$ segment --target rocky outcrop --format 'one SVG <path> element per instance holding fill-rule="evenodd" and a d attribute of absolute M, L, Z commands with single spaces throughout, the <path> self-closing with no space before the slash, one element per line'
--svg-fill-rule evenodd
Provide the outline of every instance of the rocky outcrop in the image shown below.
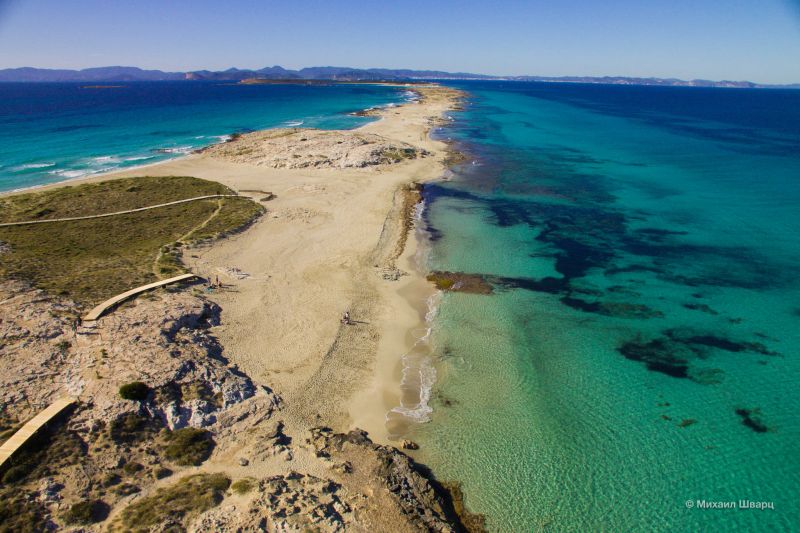
<path fill-rule="evenodd" d="M 186 293 L 171 294 L 168 299 L 152 296 L 139 299 L 92 325 L 77 326 L 78 307 L 70 301 L 48 297 L 42 292 L 16 282 L 0 283 L 0 353 L 5 367 L 0 379 L 5 415 L 19 419 L 28 418 L 60 396 L 75 396 L 92 405 L 83 415 L 109 420 L 133 409 L 160 418 L 170 430 L 187 426 L 204 427 L 214 424 L 219 413 L 258 394 L 272 394 L 255 386 L 249 378 L 227 364 L 217 341 L 209 332 L 209 328 L 219 322 L 219 306 Z M 153 392 L 139 405 L 119 397 L 119 386 L 136 381 L 144 382 Z"/>
<path fill-rule="evenodd" d="M 358 465 L 358 469 L 367 479 L 366 486 L 377 486 L 388 495 L 397 510 L 414 530 L 425 531 L 457 531 L 458 518 L 454 516 L 448 495 L 432 485 L 431 480 L 420 472 L 412 460 L 396 448 L 374 444 L 363 430 L 353 430 L 346 434 L 335 433 L 327 427 L 311 428 L 309 442 L 318 456 L 327 458 L 335 465 L 345 464 Z"/>
<path fill-rule="evenodd" d="M 219 307 L 189 293 L 152 293 L 122 306 L 93 325 L 77 325 L 78 307 L 68 300 L 52 297 L 19 282 L 4 282 L 0 284 L 0 356 L 4 371 L 0 375 L 3 427 L 15 427 L 61 396 L 74 396 L 81 402 L 70 415 L 61 417 L 16 454 L 12 465 L 1 472 L 0 500 L 17 493 L 32 511 L 26 528 L 57 527 L 69 506 L 96 500 L 113 507 L 124 504 L 162 478 L 202 462 L 216 449 L 215 435 L 231 434 L 234 427 L 246 429 L 270 418 L 281 400 L 269 389 L 257 385 L 228 363 L 209 328 L 219 321 Z M 143 396 L 132 399 L 122 398 L 120 386 L 134 382 L 145 384 L 137 389 Z M 174 431 L 189 426 L 206 429 L 187 433 Z"/>
<path fill-rule="evenodd" d="M 0 283 L 0 358 L 3 370 L 0 374 L 0 396 L 4 416 L 15 419 L 27 419 L 54 401 L 64 387 L 63 382 L 78 380 L 71 360 L 75 342 L 73 327 L 78 316 L 76 306 L 70 301 L 49 296 L 41 290 L 32 289 L 22 282 L 9 281 Z"/>
<path fill-rule="evenodd" d="M 238 136 L 227 142 L 208 147 L 204 152 L 212 157 L 232 162 L 279 168 L 361 168 L 392 164 L 429 155 L 426 151 L 398 141 L 391 141 L 379 135 L 346 131 L 328 131 L 309 129 L 273 129 Z"/>
<path fill-rule="evenodd" d="M 460 526 L 447 492 L 429 478 L 409 457 L 393 447 L 376 445 L 360 429 L 344 434 L 325 428 L 286 427 L 278 416 L 281 398 L 229 365 L 210 328 L 219 323 L 220 307 L 186 292 L 147 295 L 125 305 L 93 325 L 74 328 L 77 307 L 69 301 L 49 297 L 20 283 L 0 284 L 2 358 L 9 371 L 0 375 L 6 417 L 22 421 L 51 400 L 70 393 L 82 401 L 66 421 L 54 425 L 37 445 L 20 456 L 17 470 L 10 473 L 1 495 L 12 489 L 32 510 L 29 527 L 62 527 L 66 511 L 79 504 L 87 509 L 99 506 L 110 511 L 109 523 L 122 524 L 134 514 L 124 511 L 141 498 L 159 498 L 158 486 L 182 494 L 181 484 L 192 472 L 186 465 L 200 465 L 201 471 L 224 471 L 242 491 L 231 490 L 198 516 L 187 511 L 184 519 L 149 517 L 155 522 L 197 531 L 236 531 L 266 529 L 272 531 L 458 531 Z M 142 383 L 129 388 L 138 396 L 134 400 L 121 398 L 120 385 Z M 189 497 L 183 505 L 197 505 Z"/>
<path fill-rule="evenodd" d="M 264 530 L 282 532 L 315 531 L 330 533 L 345 531 L 372 532 L 443 532 L 466 531 L 455 512 L 449 493 L 427 477 L 409 457 L 394 448 L 374 444 L 363 431 L 355 430 L 345 434 L 333 432 L 330 428 L 317 427 L 311 429 L 305 443 L 295 449 L 301 453 L 311 453 L 303 462 L 304 466 L 318 471 L 314 474 L 292 470 L 260 479 L 249 478 L 239 487 L 246 489 L 246 494 L 228 499 L 219 507 L 206 512 L 191 524 L 190 531 L 219 531 L 224 532 Z M 282 435 L 282 425 L 273 425 L 266 432 L 272 435 L 265 440 L 267 449 L 287 436 Z M 327 465 L 326 473 L 320 474 L 319 469 L 310 465 Z M 262 460 L 256 452 L 254 459 L 257 463 Z"/>
<path fill-rule="evenodd" d="M 254 497 L 242 508 L 237 509 L 234 505 L 217 509 L 204 515 L 192 525 L 191 531 L 201 532 L 206 531 L 264 531 L 287 532 L 306 531 L 337 532 L 344 531 L 355 521 L 352 508 L 341 499 L 341 486 L 333 481 L 295 472 L 290 472 L 284 475 L 273 476 L 259 482 L 252 490 Z"/>

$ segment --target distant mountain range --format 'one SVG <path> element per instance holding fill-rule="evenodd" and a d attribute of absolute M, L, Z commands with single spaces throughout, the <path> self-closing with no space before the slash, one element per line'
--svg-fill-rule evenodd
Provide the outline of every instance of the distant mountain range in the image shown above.
<path fill-rule="evenodd" d="M 758 87 L 800 87 L 800 84 L 779 86 L 758 84 L 746 81 L 681 80 L 677 79 L 624 77 L 587 77 L 493 76 L 471 73 L 400 69 L 361 69 L 345 67 L 314 67 L 292 70 L 277 66 L 268 67 L 256 70 L 231 68 L 223 71 L 166 72 L 158 70 L 145 70 L 135 67 L 111 66 L 77 70 L 55 69 L 44 69 L 29 67 L 5 69 L 0 70 L 0 82 L 121 82 L 144 81 L 208 80 L 217 81 L 238 81 L 255 79 L 276 80 L 383 81 L 396 81 L 428 79 L 451 80 L 498 80 L 635 85 L 753 88 Z"/>

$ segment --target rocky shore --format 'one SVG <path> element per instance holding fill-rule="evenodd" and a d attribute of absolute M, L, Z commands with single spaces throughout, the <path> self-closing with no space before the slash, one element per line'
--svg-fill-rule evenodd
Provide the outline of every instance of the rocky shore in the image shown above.
<path fill-rule="evenodd" d="M 79 325 L 77 303 L 18 281 L 0 281 L 0 400 L 0 440 L 5 440 L 27 420 L 60 397 L 75 397 L 79 402 L 21 450 L 0 473 L 0 523 L 8 530 L 137 531 L 481 531 L 483 519 L 466 511 L 457 485 L 445 486 L 407 454 L 387 443 L 380 418 L 388 407 L 378 405 L 357 409 L 350 404 L 356 393 L 370 393 L 372 375 L 381 375 L 398 361 L 380 355 L 401 353 L 405 332 L 417 319 L 413 309 L 402 310 L 400 267 L 421 189 L 414 183 L 437 177 L 447 154 L 426 133 L 459 96 L 454 90 L 421 87 L 422 104 L 382 110 L 382 120 L 355 131 L 279 130 L 242 135 L 187 158 L 149 167 L 150 176 L 190 175 L 226 183 L 235 190 L 271 190 L 268 213 L 245 232 L 222 241 L 186 249 L 182 256 L 192 270 L 212 279 L 222 275 L 225 288 L 209 292 L 197 286 L 155 291 L 124 304 L 96 322 Z M 345 305 L 356 320 L 349 328 L 335 323 Z M 367 435 L 352 408 L 371 426 Z M 397 444 L 413 454 L 414 443 Z"/>
<path fill-rule="evenodd" d="M 145 520 L 153 530 L 242 531 L 266 529 L 272 531 L 463 531 L 449 493 L 429 478 L 409 457 L 392 447 L 374 444 L 362 430 L 342 434 L 325 427 L 299 428 L 282 420 L 282 399 L 269 388 L 257 385 L 231 363 L 212 332 L 219 322 L 220 308 L 198 294 L 161 292 L 135 300 L 92 326 L 72 327 L 78 306 L 16 282 L 0 283 L 0 354 L 6 371 L 0 374 L 4 426 L 12 428 L 57 398 L 68 395 L 88 399 L 50 428 L 37 447 L 22 452 L 2 474 L 3 511 L 16 511 L 9 524 L 41 530 L 75 526 L 84 531 L 116 530 L 139 531 L 131 513 L 148 502 L 156 507 L 159 498 L 196 479 L 198 474 L 215 475 L 233 489 L 222 493 L 215 504 L 190 501 L 184 507 L 161 513 L 151 508 Z M 73 510 L 89 503 L 94 510 L 83 518 L 75 518 Z M 142 383 L 134 398 L 124 399 L 124 387 Z"/>

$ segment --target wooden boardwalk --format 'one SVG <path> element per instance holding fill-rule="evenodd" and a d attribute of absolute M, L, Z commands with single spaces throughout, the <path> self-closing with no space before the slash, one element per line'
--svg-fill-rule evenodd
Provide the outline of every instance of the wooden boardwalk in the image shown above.
<path fill-rule="evenodd" d="M 179 200 L 145 207 L 115 212 L 95 215 L 90 215 L 78 217 L 73 217 L 49 219 L 30 221 L 25 221 L 4 223 L 0 223 L 0 227 L 28 225 L 72 221 L 93 219 L 133 213 L 174 205 L 195 201 L 207 199 L 226 198 L 238 198 L 242 196 L 235 194 L 227 194 L 223 195 L 209 195 Z"/>
<path fill-rule="evenodd" d="M 58 400 L 39 413 L 9 438 L 0 448 L 0 468 L 2 468 L 10 458 L 42 428 L 53 419 L 78 401 L 74 398 L 66 397 Z"/>
<path fill-rule="evenodd" d="M 115 296 L 101 303 L 95 307 L 87 314 L 83 318 L 84 321 L 95 321 L 108 310 L 123 301 L 143 292 L 174 283 L 200 277 L 195 274 L 184 274 L 178 276 L 141 286 L 130 290 Z"/>

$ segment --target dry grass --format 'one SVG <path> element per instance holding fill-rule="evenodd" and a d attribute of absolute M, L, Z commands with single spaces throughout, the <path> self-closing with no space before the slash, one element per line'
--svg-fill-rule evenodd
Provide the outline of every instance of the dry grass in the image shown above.
<path fill-rule="evenodd" d="M 11 251 L 1 252 L 0 277 L 25 280 L 51 293 L 69 297 L 86 307 L 131 288 L 183 272 L 180 249 L 175 243 L 185 235 L 187 242 L 218 237 L 246 225 L 263 211 L 263 207 L 248 198 L 220 200 L 212 199 L 192 202 L 136 213 L 96 219 L 0 228 L 0 241 Z M 123 179 L 0 198 L 0 222 L 78 216 L 118 211 L 210 194 L 232 194 L 230 190 L 218 183 L 187 177 L 149 177 Z M 219 211 L 202 229 L 197 226 L 211 217 L 219 207 Z"/>
<path fill-rule="evenodd" d="M 44 191 L 0 197 L 0 222 L 7 222 L 85 216 L 145 207 L 177 200 L 207 195 L 224 194 L 236 194 L 231 189 L 219 183 L 190 177 L 134 177 L 77 185 L 68 185 Z"/>
<path fill-rule="evenodd" d="M 204 462 L 210 455 L 213 450 L 215 444 L 210 432 L 204 430 L 191 427 L 187 427 L 165 433 L 164 436 L 165 443 L 164 450 L 164 457 L 176 464 L 182 466 L 198 466 Z"/>
<path fill-rule="evenodd" d="M 185 523 L 188 519 L 216 506 L 223 500 L 225 492 L 230 485 L 230 479 L 225 475 L 218 473 L 214 474 L 197 474 L 185 477 L 173 485 L 158 489 L 153 495 L 140 499 L 123 510 L 111 530 L 137 532 L 145 532 L 160 524 L 169 523 L 172 527 L 179 526 L 175 530 L 180 530 L 180 524 Z"/>
<path fill-rule="evenodd" d="M 256 487 L 256 480 L 250 477 L 246 477 L 238 480 L 231 485 L 231 489 L 234 493 L 239 495 L 243 495 L 248 493 Z"/>

